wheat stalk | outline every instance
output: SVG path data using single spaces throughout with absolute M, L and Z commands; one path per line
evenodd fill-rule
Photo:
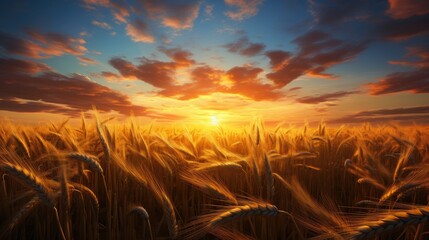
M 23 168 L 17 165 L 14 165 L 10 163 L 3 163 L 0 167 L 3 171 L 7 172 L 13 176 L 14 176 L 22 181 L 36 192 L 37 192 L 39 197 L 45 205 L 53 209 L 54 205 L 54 204 L 52 196 L 48 187 L 46 187 L 42 180 L 38 177 L 26 169 Z
M 97 161 L 95 156 L 93 156 L 76 152 L 74 152 L 66 155 L 67 158 L 75 160 L 88 164 L 88 165 L 90 168 L 92 170 L 101 174 L 103 174 L 103 170 L 99 162 Z
M 16 213 L 14 217 L 11 221 L 9 225 L 9 230 L 11 230 L 17 226 L 19 222 L 23 219 L 35 208 L 41 203 L 40 197 L 39 196 L 35 196 L 21 208 L 17 214 Z
M 266 203 L 249 203 L 249 204 L 232 208 L 219 214 L 210 220 L 207 226 L 211 228 L 240 217 L 249 216 L 263 215 L 270 216 L 276 216 L 278 213 L 278 208 L 274 205 Z
M 194 170 L 198 172 L 203 171 L 207 171 L 221 169 L 234 169 L 241 170 L 242 168 L 242 166 L 235 162 L 229 161 L 227 162 L 216 162 L 208 164 L 202 164 L 202 166 L 200 166 L 194 169 Z
M 89 188 L 84 185 L 77 183 L 71 183 L 73 184 L 69 184 L 68 186 L 76 189 L 83 193 L 87 194 L 92 200 L 98 212 L 99 206 L 99 201 L 96 194 Z
M 150 237 L 152 239 L 153 239 L 151 227 L 149 216 L 149 215 L 145 208 L 141 206 L 136 206 L 131 209 L 128 214 L 130 214 L 134 213 L 142 217 L 147 221 L 149 229 Z
M 274 180 L 273 173 L 271 167 L 271 165 L 266 154 L 264 152 L 264 158 L 263 156 L 264 162 L 264 164 L 268 180 L 268 184 L 269 194 L 270 199 L 272 199 L 274 196 L 275 191 L 274 184 Z
M 177 238 L 178 234 L 178 226 L 174 209 L 173 205 L 168 197 L 164 194 L 163 195 L 163 206 L 164 212 L 166 216 L 168 229 L 170 234 L 170 237 L 173 239 Z
M 400 229 L 404 226 L 410 224 L 418 224 L 423 223 L 429 221 L 429 206 L 424 206 L 426 207 L 417 208 L 410 210 L 399 211 L 395 211 L 390 213 L 385 217 L 379 220 L 375 221 L 370 221 L 366 222 L 362 225 L 355 228 L 353 233 L 349 233 L 348 237 L 355 240 L 366 239 L 382 234 L 395 229 Z

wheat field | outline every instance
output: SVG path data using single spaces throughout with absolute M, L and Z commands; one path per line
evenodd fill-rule
M 344 126 L 333 129 L 322 123 L 316 128 L 279 126 L 271 128 L 265 127 L 261 120 L 240 128 L 215 127 L 211 128 L 162 127 L 155 124 L 139 124 L 131 118 L 125 122 L 99 118 L 86 119 L 82 117 L 81 124 L 75 126 L 66 122 L 31 127 L 5 123 L 0 128 L 0 239 L 232 239 L 429 239 L 429 128 L 424 126 L 374 125 L 366 124 L 356 127 Z

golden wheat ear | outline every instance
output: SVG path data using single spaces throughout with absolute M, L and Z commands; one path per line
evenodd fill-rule
M 407 225 L 424 223 L 429 221 L 429 206 L 423 206 L 425 207 L 415 208 L 410 210 L 398 211 L 393 211 L 389 213 L 384 217 L 378 220 L 367 221 L 360 226 L 355 227 L 354 230 L 347 235 L 348 238 L 358 240 L 364 239 L 368 239 L 372 237 L 378 236 L 393 230 L 400 229 Z
M 9 163 L 3 163 L 0 167 L 0 169 L 6 172 L 12 176 L 20 180 L 25 184 L 35 191 L 38 195 L 40 199 L 47 207 L 53 208 L 54 204 L 53 195 L 50 189 L 44 184 L 43 180 L 28 170 L 20 166 Z

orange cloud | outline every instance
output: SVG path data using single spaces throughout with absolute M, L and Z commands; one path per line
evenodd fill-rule
M 0 58 L 0 72 L 5 72 L 9 71 L 18 73 L 20 72 L 25 73 L 34 74 L 47 71 L 52 71 L 52 69 L 47 65 L 43 63 L 39 63 L 31 61 L 14 59 L 10 58 Z
M 264 54 L 270 59 L 270 64 L 272 69 L 276 70 L 277 69 L 283 65 L 290 59 L 291 55 L 289 52 L 280 50 L 277 50 L 273 51 L 269 51 Z
M 219 85 L 220 80 L 224 72 L 220 70 L 207 66 L 201 66 L 192 70 L 191 74 L 192 82 L 180 85 L 171 86 L 160 91 L 159 94 L 165 96 L 171 97 L 175 97 L 182 100 L 186 100 L 196 98 L 202 95 L 207 95 L 216 92 L 225 91 L 224 87 Z
M 231 81 L 233 82 L 233 86 L 229 88 L 226 92 L 231 93 L 236 93 L 250 98 L 257 101 L 264 100 L 273 100 L 281 98 L 284 95 L 280 92 L 276 92 L 276 88 L 274 86 L 267 84 L 262 84 L 259 78 L 258 79 L 259 74 L 263 72 L 262 68 L 257 68 L 249 66 L 244 66 L 240 67 L 235 67 L 227 71 L 226 74 Z
M 264 71 L 260 68 L 249 66 L 234 67 L 226 71 L 205 65 L 195 67 L 196 63 L 192 58 L 192 53 L 179 48 L 161 48 L 158 49 L 173 60 L 170 62 L 166 62 L 144 58 L 141 58 L 140 64 L 136 65 L 126 60 L 119 58 L 113 58 L 109 62 L 114 68 L 118 70 L 122 77 L 128 78 L 133 77 L 159 88 L 158 94 L 163 96 L 172 97 L 182 100 L 186 100 L 196 98 L 203 95 L 209 95 L 216 92 L 223 93 L 238 94 L 257 101 L 279 99 L 285 95 L 281 92 L 277 91 L 275 86 L 262 83 L 259 75 Z M 176 70 L 180 68 L 190 69 L 190 82 L 180 85 L 176 83 Z M 109 73 L 109 77 L 118 77 Z
M 55 112 L 74 116 L 78 115 L 82 111 L 90 110 L 95 105 L 99 111 L 116 111 L 127 116 L 132 112 L 136 115 L 140 116 L 145 114 L 147 108 L 132 104 L 127 95 L 96 83 L 92 81 L 87 77 L 83 75 L 75 74 L 68 76 L 53 72 L 44 66 L 36 63 L 14 59 L 1 59 L 2 66 L 15 66 L 8 69 L 0 68 L 0 84 L 2 87 L 0 90 L 0 109 L 11 111 L 23 111 L 30 112 L 34 111 Z M 34 73 L 40 73 L 35 76 Z
M 159 19 L 164 26 L 179 30 L 192 28 L 193 23 L 198 16 L 201 3 L 201 1 L 190 1 L 192 0 L 177 2 L 178 1 L 155 0 L 141 0 L 143 6 L 145 10 L 148 14 L 150 18 L 155 19 Z
M 161 88 L 165 88 L 174 85 L 174 74 L 177 67 L 176 63 L 172 62 L 165 62 L 154 60 L 142 59 L 141 64 L 136 66 L 130 62 L 126 60 L 119 58 L 113 58 L 108 62 L 120 72 L 123 77 L 131 78 L 133 77 L 139 79 L 156 87 Z
M 391 93 L 402 92 L 406 91 L 414 93 L 429 93 L 429 69 L 419 69 L 419 70 L 408 72 L 398 72 L 387 75 L 387 76 L 375 83 L 371 83 L 366 85 L 369 89 L 369 93 L 373 95 L 378 95 Z
M 170 49 L 163 47 L 161 47 L 158 49 L 169 57 L 176 63 L 180 66 L 187 67 L 194 65 L 196 63 L 195 60 L 192 59 L 193 54 L 191 52 L 183 50 L 179 48 L 170 48 Z
M 332 38 L 329 34 L 319 31 L 313 30 L 295 39 L 293 42 L 298 45 L 298 52 L 293 56 L 289 58 L 285 56 L 275 57 L 271 56 L 271 61 L 274 61 L 275 64 L 272 72 L 266 75 L 268 79 L 274 81 L 278 88 L 282 88 L 294 80 L 306 74 L 324 78 L 336 78 L 334 74 L 325 73 L 325 70 L 335 65 L 348 61 L 353 58 L 359 53 L 363 51 L 366 47 L 366 43 L 352 43 L 345 41 Z M 279 54 L 287 55 L 285 52 Z
M 389 0 L 389 9 L 387 10 L 387 14 L 389 14 L 392 18 L 399 19 L 409 18 L 409 17 L 417 15 L 423 15 L 429 13 L 429 1 L 415 0 Z
M 61 56 L 65 54 L 80 56 L 87 52 L 87 48 L 85 46 L 86 42 L 84 39 L 71 37 L 67 35 L 56 33 L 43 33 L 33 30 L 28 30 L 27 33 L 31 38 L 31 40 L 24 39 L 5 33 L 0 33 L 0 47 L 9 54 L 14 54 L 37 59 L 48 58 L 55 56 Z
M 421 59 L 418 61 L 394 61 L 389 63 L 412 66 L 418 69 L 413 71 L 403 72 L 398 72 L 392 73 L 386 76 L 377 82 L 368 84 L 365 86 L 369 89 L 369 93 L 373 95 L 378 95 L 390 93 L 401 92 L 405 91 L 415 93 L 429 93 L 429 49 L 416 47 L 414 48 L 409 48 L 407 56 L 410 57 L 417 57 Z
M 105 7 L 106 8 L 110 8 L 115 19 L 120 22 L 125 23 L 127 22 L 126 18 L 130 16 L 130 12 L 127 6 L 124 2 L 113 1 L 109 0 L 83 0 L 84 3 L 87 9 L 94 9 L 95 6 Z
M 149 28 L 146 23 L 139 19 L 135 19 L 132 23 L 128 23 L 126 27 L 127 36 L 128 35 L 129 35 L 133 41 L 138 42 L 153 43 L 155 40 L 154 36 L 150 33 Z
M 96 65 L 94 64 L 98 64 L 100 63 L 95 60 L 87 57 L 79 56 L 76 58 L 81 62 L 79 63 L 85 66 L 89 64 Z
M 236 8 L 236 10 L 234 11 L 228 11 L 224 13 L 230 18 L 237 21 L 240 21 L 250 17 L 255 16 L 258 12 L 259 8 L 258 10 L 259 5 L 264 1 L 262 0 L 224 0 L 225 4 Z

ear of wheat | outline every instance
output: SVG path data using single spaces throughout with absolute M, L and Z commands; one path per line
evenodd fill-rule
M 90 168 L 92 170 L 101 174 L 103 174 L 103 170 L 99 162 L 97 161 L 95 156 L 91 156 L 91 155 L 74 152 L 71 153 L 67 154 L 66 153 L 66 157 L 70 159 L 76 160 L 87 164 Z
M 55 207 L 54 206 L 54 203 L 51 191 L 50 190 L 43 182 L 41 179 L 26 169 L 23 168 L 18 165 L 16 165 L 9 163 L 2 163 L 4 164 L 0 165 L 0 169 L 21 180 L 22 181 L 36 192 L 37 192 L 39 197 L 45 205 L 51 208 Z
M 230 209 L 222 212 L 210 220 L 207 226 L 210 227 L 214 227 L 237 218 L 247 216 L 254 216 L 259 215 L 274 216 L 278 214 L 278 210 L 276 206 L 266 203 L 265 204 L 261 203 L 249 203 L 249 204 L 236 207 Z
M 346 236 L 349 238 L 358 240 L 362 239 L 366 239 L 383 234 L 392 230 L 403 228 L 405 225 L 412 224 L 418 224 L 423 223 L 429 221 L 429 207 L 425 206 L 426 207 L 417 208 L 409 210 L 399 211 L 393 211 L 389 213 L 383 218 L 373 221 L 366 221 L 361 225 L 356 227 L 353 232 L 350 233 Z

